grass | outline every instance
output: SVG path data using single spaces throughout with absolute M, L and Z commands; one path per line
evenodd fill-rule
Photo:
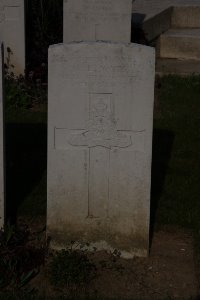
M 191 229 L 196 237 L 196 244 L 200 247 L 199 240 L 200 242 L 200 184 L 200 174 L 199 170 L 200 166 L 200 128 L 199 124 L 200 118 L 200 76 L 194 76 L 183 78 L 176 76 L 166 76 L 160 80 L 160 87 L 158 93 L 159 108 L 154 123 L 153 163 L 152 178 L 152 215 L 156 226 L 169 224 Z

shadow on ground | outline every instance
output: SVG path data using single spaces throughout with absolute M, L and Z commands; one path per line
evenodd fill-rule
M 47 159 L 47 130 L 45 124 L 16 124 L 12 123 L 6 125 L 6 187 L 7 219 L 14 222 L 18 211 L 18 209 L 27 196 L 31 193 L 41 180 L 42 176 L 46 173 Z M 44 193 L 43 197 L 45 204 L 46 207 L 46 196 Z M 30 212 L 34 211 L 34 207 L 30 207 Z M 35 207 L 42 204 L 40 203 L 36 203 Z M 37 201 L 37 197 L 33 201 Z
M 152 240 L 154 229 L 156 213 L 160 197 L 161 197 L 164 183 L 169 162 L 172 150 L 173 143 L 174 139 L 174 133 L 170 131 L 158 129 L 154 129 L 153 136 L 153 142 L 152 165 L 152 171 L 151 194 L 151 215 L 150 238 L 150 245 Z

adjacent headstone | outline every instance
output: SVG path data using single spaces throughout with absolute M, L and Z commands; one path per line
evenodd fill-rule
M 5 60 L 8 56 L 7 51 L 7 47 L 9 47 L 13 53 L 10 57 L 10 64 L 14 65 L 14 70 L 13 70 L 15 74 L 24 74 L 25 66 L 25 29 L 24 6 L 24 0 L 0 0 L 0 38 L 4 44 L 5 54 Z
M 5 211 L 4 202 L 4 125 L 3 106 L 3 77 L 2 73 L 3 59 L 2 48 L 2 44 L 0 43 L 1 47 L 0 45 L 0 230 L 4 225 L 4 209 Z
M 99 40 L 105 41 L 126 42 L 130 42 L 131 32 L 131 24 L 132 4 L 132 0 L 75 0 L 64 0 L 64 43 L 74 41 L 95 41 Z
M 99 249 L 119 249 L 124 257 L 132 257 L 133 255 L 146 256 L 148 252 L 150 200 L 152 130 L 154 91 L 154 80 L 155 56 L 153 48 L 135 44 L 127 44 L 100 42 L 82 42 L 51 46 L 49 52 L 49 105 L 48 128 L 48 197 L 47 230 L 52 239 L 53 247 L 59 246 L 63 248 L 75 240 L 88 242 Z

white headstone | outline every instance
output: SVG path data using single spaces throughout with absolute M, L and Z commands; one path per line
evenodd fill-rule
M 8 46 L 11 50 L 14 55 L 11 55 L 11 59 L 10 63 L 14 65 L 14 74 L 24 74 L 25 66 L 25 28 L 24 5 L 24 0 L 0 0 L 0 38 L 4 44 L 5 54 L 5 60 L 7 56 L 7 52 L 6 50 Z
M 0 48 L 0 230 L 4 225 L 4 181 L 4 126 L 3 107 L 3 80 L 2 71 L 3 61 L 2 48 L 2 44 L 0 44 L 1 45 Z
M 64 0 L 64 43 L 74 41 L 95 41 L 99 40 L 105 41 L 126 42 L 130 42 L 131 34 L 131 22 L 132 4 L 132 0 L 68 0 Z
M 153 48 L 134 44 L 123 44 L 100 42 L 81 42 L 51 46 L 49 52 L 49 98 L 48 133 L 48 200 L 47 227 L 48 233 L 52 238 L 54 245 L 66 246 L 71 240 L 87 241 L 101 249 L 119 249 L 124 257 L 131 257 L 135 255 L 146 256 L 148 251 L 149 231 L 150 197 L 153 109 L 154 93 L 155 56 Z

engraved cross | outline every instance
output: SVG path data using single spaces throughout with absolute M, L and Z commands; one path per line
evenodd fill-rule
M 133 132 L 129 131 L 117 130 L 117 123 L 115 119 L 114 106 L 111 93 L 90 93 L 89 114 L 88 123 L 86 129 L 75 130 L 55 129 L 60 131 L 65 130 L 67 137 L 67 144 L 71 147 L 87 148 L 88 154 L 88 217 L 92 218 L 105 217 L 109 217 L 109 190 L 110 156 L 111 150 L 119 148 L 131 148 L 133 145 Z M 63 133 L 62 137 L 66 135 Z

